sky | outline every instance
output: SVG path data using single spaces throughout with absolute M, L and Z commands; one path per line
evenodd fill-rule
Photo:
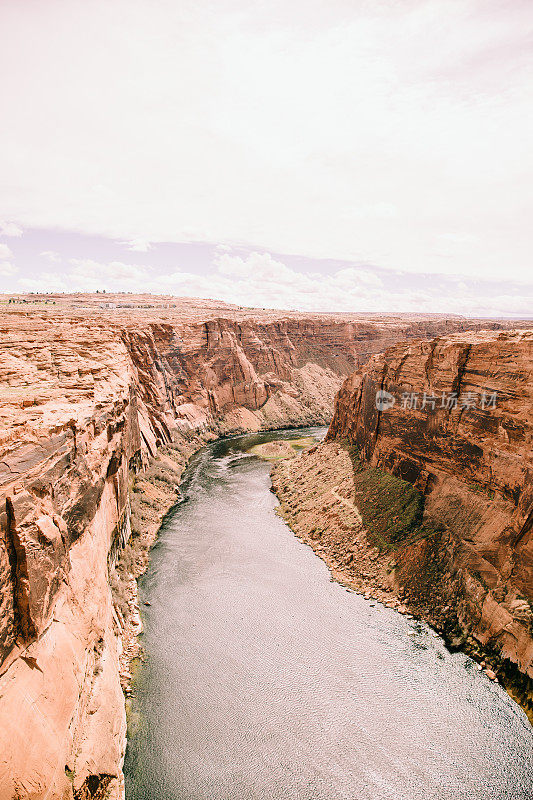
M 533 214 L 533 4 L 519 0 L 269 0 L 195 0 L 2 0 L 0 7 L 0 175 L 0 292 L 104 289 L 212 297 L 240 304 L 309 310 L 450 312 L 476 316 L 533 316 L 532 224 Z

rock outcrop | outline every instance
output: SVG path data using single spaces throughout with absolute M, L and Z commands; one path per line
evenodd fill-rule
M 183 442 L 187 453 L 210 437 L 249 430 L 324 422 L 330 419 L 334 395 L 343 376 L 382 347 L 401 338 L 438 334 L 483 324 L 459 319 L 411 319 L 289 314 L 224 307 L 208 301 L 129 302 L 109 309 L 94 297 L 57 298 L 52 306 L 6 310 L 0 317 L 0 486 L 2 490 L 0 556 L 0 800 L 15 798 L 120 798 L 123 793 L 122 765 L 126 732 L 124 700 L 118 675 L 123 620 L 110 591 L 110 577 L 116 560 L 130 536 L 130 491 L 133 478 L 145 471 L 162 446 Z M 516 419 L 504 429 L 507 440 L 499 461 L 513 478 L 501 491 L 501 512 L 511 526 L 489 553 L 484 574 L 495 580 L 511 549 L 522 557 L 528 551 L 529 522 L 514 542 L 515 528 L 527 509 L 527 493 L 516 493 L 523 476 L 509 454 L 524 434 Z M 523 559 L 512 568 L 516 588 L 528 586 L 530 565 Z M 484 466 L 483 456 L 464 449 L 464 457 Z M 496 479 L 487 466 L 479 486 Z M 522 623 L 508 634 L 515 641 Z M 513 605 L 504 621 L 517 617 Z M 107 305 L 116 306 L 118 298 L 107 298 Z M 516 646 L 516 657 L 525 658 L 523 650 Z M 515 517 L 507 513 L 515 502 Z
M 414 612 L 428 620 L 445 635 L 452 646 L 464 648 L 480 661 L 485 661 L 532 716 L 533 702 L 533 331 L 458 334 L 425 341 L 398 344 L 376 356 L 344 382 L 337 397 L 334 417 L 322 450 L 278 468 L 280 495 L 287 505 L 287 470 L 292 470 L 291 481 L 310 481 L 314 470 L 321 469 L 320 484 L 340 484 L 343 497 L 359 508 L 365 535 L 361 544 L 361 525 L 351 522 L 317 537 L 331 560 L 351 576 L 370 577 L 375 588 L 393 592 Z M 327 506 L 307 493 L 306 500 L 315 511 L 315 529 L 338 504 L 330 497 Z M 297 521 L 309 536 L 310 522 L 300 517 Z M 338 456 L 342 444 L 345 456 Z

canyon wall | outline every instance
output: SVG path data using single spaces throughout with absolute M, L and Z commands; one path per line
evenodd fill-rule
M 488 658 L 493 669 L 531 715 L 533 691 L 533 330 L 515 332 L 458 334 L 410 344 L 397 344 L 373 359 L 344 382 L 337 397 L 334 417 L 327 438 L 329 442 L 348 443 L 358 468 L 366 464 L 375 480 L 388 473 L 421 493 L 420 517 L 411 519 L 411 535 L 407 528 L 387 539 L 387 531 L 399 530 L 397 517 L 387 520 L 388 529 L 381 518 L 369 519 L 370 543 L 373 524 L 382 534 L 382 556 L 388 563 L 390 580 L 406 604 L 441 629 L 453 646 L 463 647 L 480 659 Z M 380 408 L 376 408 L 376 392 L 387 391 Z M 365 504 L 365 491 L 354 501 Z
M 210 437 L 249 430 L 329 422 L 335 394 L 342 378 L 372 353 L 397 340 L 484 325 L 459 319 L 367 319 L 240 310 L 185 302 L 182 308 L 120 311 L 65 307 L 5 312 L 0 317 L 0 528 L 0 800 L 15 798 L 119 798 L 123 796 L 122 766 L 126 733 L 124 702 L 118 674 L 123 620 L 111 594 L 110 577 L 116 559 L 130 536 L 130 491 L 136 477 L 143 474 L 162 446 L 182 442 L 188 453 Z M 508 427 L 509 442 L 516 442 L 520 429 Z M 500 500 L 509 509 L 515 498 L 512 491 Z M 530 580 L 521 566 L 521 586 Z M 526 503 L 525 495 L 516 499 L 522 510 Z M 507 553 L 509 536 L 498 551 Z M 519 546 L 526 552 L 527 531 Z M 342 433 L 338 410 L 335 429 Z

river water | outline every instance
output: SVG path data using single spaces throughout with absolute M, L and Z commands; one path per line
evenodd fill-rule
M 451 654 L 428 627 L 368 601 L 331 581 L 328 569 L 310 548 L 299 542 L 275 513 L 276 499 L 270 491 L 269 464 L 245 452 L 253 445 L 274 439 L 324 433 L 318 429 L 238 437 L 213 444 L 194 457 L 184 483 L 184 499 L 165 521 L 140 588 L 141 598 L 151 604 L 144 608 L 146 662 L 137 675 L 125 769 L 128 800 L 470 800 L 531 800 L 533 793 L 533 732 L 523 712 L 463 654 Z

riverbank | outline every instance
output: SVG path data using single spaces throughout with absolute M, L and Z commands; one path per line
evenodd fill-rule
M 437 582 L 440 565 L 436 558 L 433 566 L 434 576 L 419 575 L 420 592 L 416 603 L 402 589 L 398 575 L 397 557 L 401 548 L 416 547 L 418 542 L 430 542 L 434 533 L 415 524 L 418 511 L 415 494 L 407 496 L 409 485 L 388 476 L 385 483 L 372 483 L 375 477 L 370 470 L 359 472 L 356 483 L 351 450 L 337 441 L 331 441 L 307 451 L 303 457 L 279 462 L 273 466 L 271 474 L 273 489 L 280 502 L 278 512 L 301 541 L 309 545 L 328 566 L 333 579 L 370 600 L 375 600 L 403 614 L 426 621 L 441 635 L 451 649 L 459 649 L 472 657 L 491 680 L 500 682 L 533 722 L 530 695 L 497 655 L 474 640 L 460 636 L 453 609 L 432 602 L 432 582 Z M 383 531 L 392 524 L 395 532 L 392 539 L 384 536 Z M 407 531 L 415 530 L 410 539 Z
M 203 446 L 217 437 L 213 432 L 202 432 L 161 448 L 145 470 L 132 477 L 130 491 L 130 513 L 131 535 L 110 574 L 110 581 L 114 610 L 114 619 L 120 643 L 119 649 L 120 683 L 126 699 L 131 696 L 134 666 L 142 657 L 143 653 L 139 638 L 142 631 L 142 621 L 137 581 L 146 572 L 150 558 L 149 553 L 156 540 L 162 523 L 166 515 L 179 500 L 181 479 L 191 457 Z
M 349 499 L 354 493 L 351 462 L 347 451 L 335 443 L 329 443 L 305 452 L 305 463 L 301 459 L 274 465 L 271 474 L 273 489 L 280 502 L 278 513 L 286 522 L 299 540 L 309 545 L 328 566 L 334 579 L 338 582 L 368 598 L 372 598 L 402 613 L 408 613 L 408 609 L 399 600 L 391 566 L 380 558 L 379 549 L 369 542 L 362 521 L 358 507 Z

